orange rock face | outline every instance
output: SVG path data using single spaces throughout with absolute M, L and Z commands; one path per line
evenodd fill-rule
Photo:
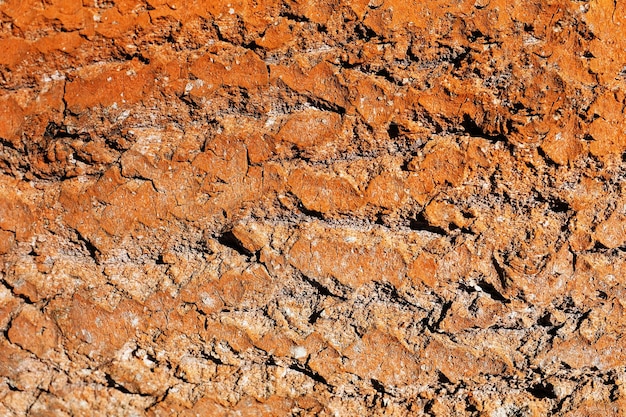
M 310 1 L 29 1 L 0 0 L 0 412 L 1 416 L 172 416 L 368 416 L 622 416 L 626 414 L 626 203 L 626 94 L 626 5 L 610 1 L 408 1 L 404 0 Z

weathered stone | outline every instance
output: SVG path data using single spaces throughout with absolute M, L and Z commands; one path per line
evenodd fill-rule
M 397 287 L 402 282 L 405 271 L 405 267 L 402 257 L 393 247 L 382 242 L 378 242 L 361 233 L 357 233 L 326 237 L 322 234 L 311 234 L 304 232 L 298 239 L 289 251 L 289 259 L 292 264 L 306 275 L 317 278 L 326 277 L 331 277 L 343 284 L 355 289 L 371 281 L 377 281 L 388 282 Z
M 290 176 L 288 182 L 293 192 L 302 202 L 306 209 L 331 215 L 335 213 L 345 213 L 359 208 L 363 203 L 363 198 L 361 194 L 347 178 L 340 176 L 322 172 L 317 172 L 310 168 L 300 168 L 293 171 Z
M 305 416 L 319 415 L 460 416 L 625 415 L 624 335 L 626 331 L 626 209 L 624 205 L 625 132 L 624 3 L 605 0 L 591 2 L 358 0 L 345 3 L 325 0 L 109 1 L 0 1 L 0 415 Z
M 8 332 L 8 337 L 11 342 L 27 350 L 32 352 L 40 358 L 47 358 L 49 351 L 56 348 L 58 344 L 58 332 L 54 323 L 51 319 L 30 305 L 26 305 L 20 312 L 18 316 L 14 318 Z
M 309 109 L 301 112 L 291 114 L 287 121 L 282 127 L 276 136 L 277 141 L 292 143 L 307 156 L 323 153 L 324 149 L 327 145 L 335 140 L 340 123 L 340 118 L 337 113 Z

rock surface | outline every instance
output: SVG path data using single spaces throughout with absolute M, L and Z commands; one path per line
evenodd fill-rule
M 626 414 L 626 64 L 626 3 L 606 0 L 503 1 L 329 0 L 299 1 L 58 0 L 34 1 L 4 0 L 0 10 L 0 416 L 196 416 L 357 416 L 622 416 Z

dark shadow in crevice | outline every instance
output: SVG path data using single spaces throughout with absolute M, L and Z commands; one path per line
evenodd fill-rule
M 345 297 L 338 295 L 334 293 L 329 289 L 318 281 L 311 278 L 303 274 L 301 275 L 302 279 L 311 286 L 317 290 L 320 295 L 334 297 L 345 301 L 346 299 Z
M 507 278 L 506 273 L 504 269 L 499 263 L 495 257 L 492 257 L 492 263 L 497 274 L 502 288 L 506 288 L 507 286 Z
M 481 289 L 484 292 L 490 296 L 493 300 L 501 302 L 506 304 L 511 302 L 510 300 L 503 296 L 492 284 L 485 281 L 480 281 L 476 283 Z
M 204 351 L 201 355 L 202 358 L 210 361 L 216 365 L 224 365 L 224 362 L 220 359 L 217 357 L 212 355 L 205 352 Z
M 444 236 L 448 235 L 447 231 L 440 227 L 431 225 L 425 217 L 422 211 L 421 213 L 417 214 L 415 218 L 410 220 L 409 227 L 410 229 L 418 231 L 426 231 Z
M 105 377 L 107 384 L 106 386 L 109 388 L 114 389 L 124 394 L 135 394 L 126 388 L 122 385 L 116 382 L 109 374 L 105 374 Z
M 244 247 L 241 243 L 231 231 L 223 233 L 217 237 L 217 241 L 222 245 L 234 250 L 243 256 L 248 257 L 255 255 Z
M 325 378 L 319 374 L 315 372 L 306 366 L 298 364 L 293 364 L 289 366 L 289 369 L 299 372 L 315 381 L 323 384 L 327 386 L 327 387 L 331 387 Z
M 390 139 L 395 139 L 400 136 L 400 132 L 399 127 L 398 125 L 394 123 L 390 123 L 390 124 L 387 130 L 388 135 Z
M 79 242 L 83 245 L 85 249 L 89 254 L 89 256 L 93 259 L 96 264 L 99 264 L 98 255 L 99 257 L 100 252 L 96 246 L 88 239 L 81 234 L 78 230 L 75 230 L 76 235 Z
M 527 389 L 527 393 L 528 392 L 536 398 L 541 399 L 546 399 L 544 398 L 553 399 L 557 398 L 554 390 L 554 386 L 550 383 L 541 383 L 533 386 Z
M 321 220 L 325 220 L 324 216 L 321 212 L 314 210 L 307 209 L 301 202 L 298 206 L 298 209 L 304 214 L 309 217 L 312 217 Z
M 471 136 L 485 139 L 491 142 L 507 142 L 506 137 L 500 133 L 496 134 L 492 134 L 485 132 L 483 128 L 478 125 L 470 116 L 468 113 L 463 115 L 463 120 L 461 124 L 463 130 Z

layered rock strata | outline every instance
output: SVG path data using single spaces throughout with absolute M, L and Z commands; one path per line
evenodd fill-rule
M 626 240 L 625 3 L 614 1 L 440 1 L 366 0 L 260 1 L 0 1 L 0 414 L 8 416 L 196 416 L 354 416 L 618 416 L 626 414 Z

